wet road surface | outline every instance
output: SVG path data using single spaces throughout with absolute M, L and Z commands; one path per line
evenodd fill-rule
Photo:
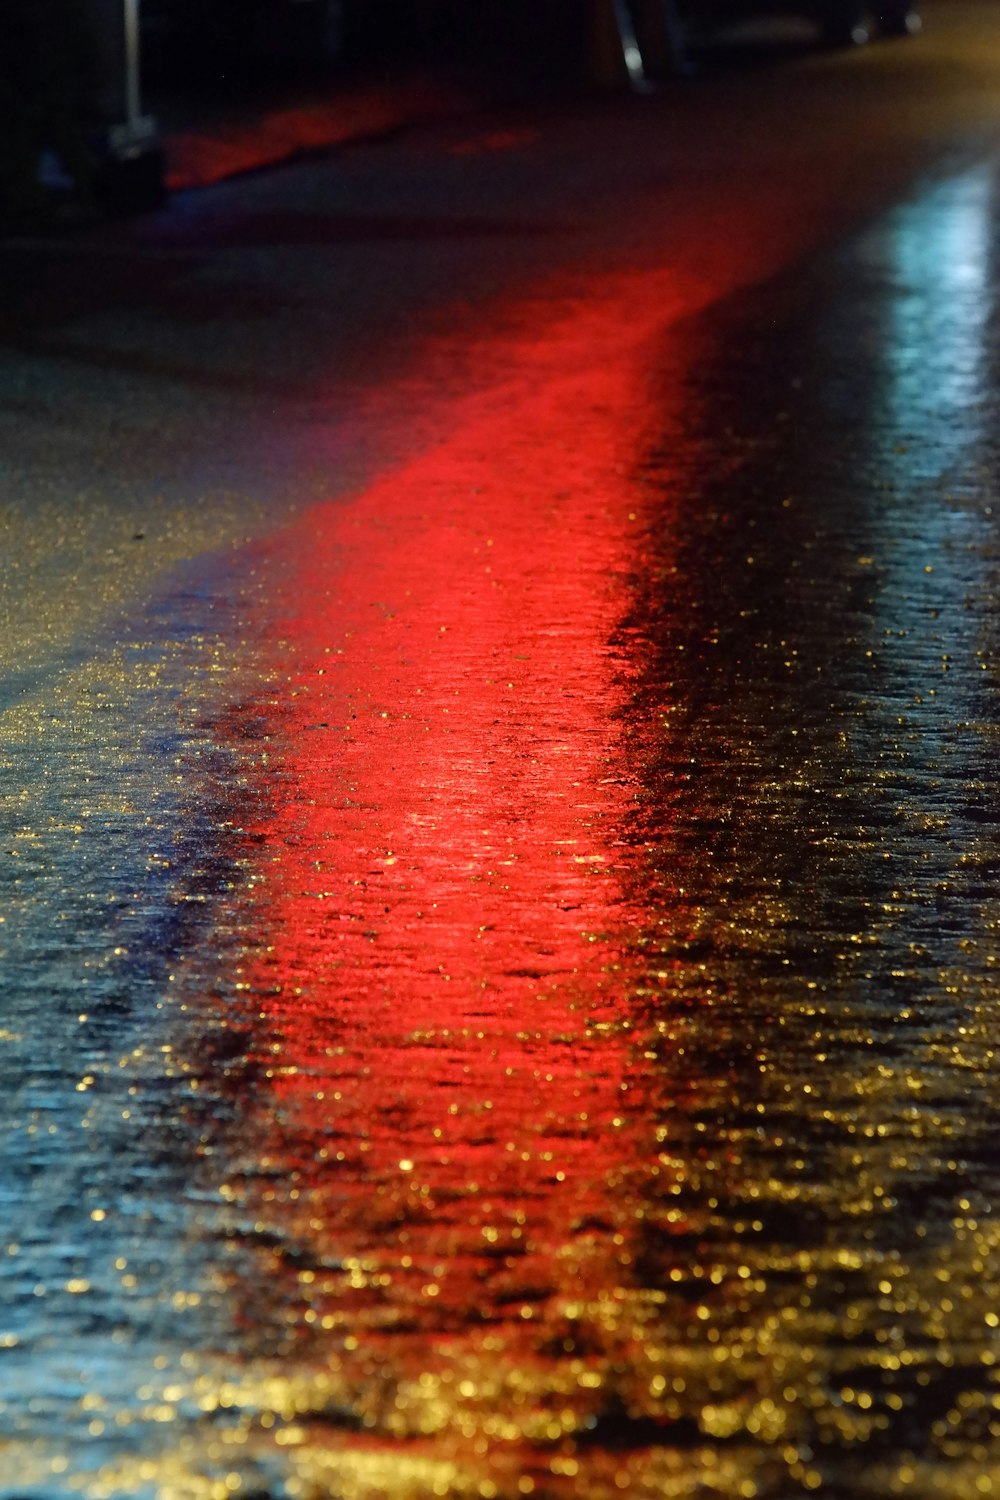
M 431 134 L 190 199 L 155 223 L 46 249 L 3 247 L 22 299 L 2 320 L 8 387 L 4 666 L 0 1229 L 0 1494 L 7 1500 L 485 1496 L 968 1497 L 1000 1491 L 997 1001 L 996 207 L 1000 85 L 981 11 L 955 8 L 928 45 L 709 76 L 683 97 Z

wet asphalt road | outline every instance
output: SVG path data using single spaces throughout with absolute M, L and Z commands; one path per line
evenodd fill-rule
M 373 144 L 179 200 L 159 218 L 63 241 L 0 244 L 3 461 L 0 1011 L 0 1495 L 5 1500 L 308 1500 L 447 1497 L 975 1497 L 1000 1491 L 998 1014 L 997 290 L 1000 13 L 956 2 L 930 11 L 928 36 L 846 57 L 772 50 L 649 99 L 520 111 Z

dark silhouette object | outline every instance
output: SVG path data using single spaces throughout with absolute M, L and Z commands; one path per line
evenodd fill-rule
M 409 0 L 411 16 L 418 17 L 421 37 L 451 47 L 460 58 L 465 47 L 479 70 L 492 64 L 507 91 L 519 83 L 532 93 L 555 86 L 644 89 L 659 80 L 688 71 L 686 50 L 674 0 L 475 0 Z M 359 12 L 369 0 L 355 0 Z
M 96 162 L 89 138 L 97 116 L 97 50 L 83 0 L 0 0 L 0 206 L 0 220 L 10 225 L 43 220 L 67 213 L 86 216 L 92 212 Z M 43 182 L 42 169 L 45 152 L 54 154 L 69 186 L 59 195 Z
M 606 87 L 627 84 L 641 91 L 657 80 L 673 75 L 684 76 L 689 70 L 689 62 L 681 24 L 674 0 L 590 0 L 590 71 L 593 81 Z

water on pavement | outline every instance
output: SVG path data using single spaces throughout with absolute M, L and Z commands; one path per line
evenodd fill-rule
M 931 185 L 811 266 L 717 301 L 696 284 L 609 279 L 547 326 L 507 326 L 502 359 L 512 379 L 460 402 L 422 453 L 236 555 L 179 570 L 172 592 L 102 654 L 75 661 L 8 713 L 3 773 L 11 798 L 3 962 L 20 977 L 0 1033 L 4 1113 L 0 1496 L 13 1497 L 362 1497 L 970 1495 L 1000 1490 L 996 1110 L 997 837 L 991 773 L 996 734 L 994 172 L 980 167 Z M 45 745 L 67 746 L 57 780 Z M 111 746 L 118 778 L 97 774 Z

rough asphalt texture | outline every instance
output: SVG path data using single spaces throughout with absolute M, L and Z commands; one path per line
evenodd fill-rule
M 2 244 L 3 614 L 2 1076 L 0 1497 L 139 1497 L 710 1496 L 967 1497 L 998 1491 L 997 934 L 996 271 L 1000 48 L 991 12 L 958 2 L 929 12 L 927 37 L 840 57 L 774 53 L 652 97 L 455 123 L 179 198 L 161 217 L 70 239 Z

